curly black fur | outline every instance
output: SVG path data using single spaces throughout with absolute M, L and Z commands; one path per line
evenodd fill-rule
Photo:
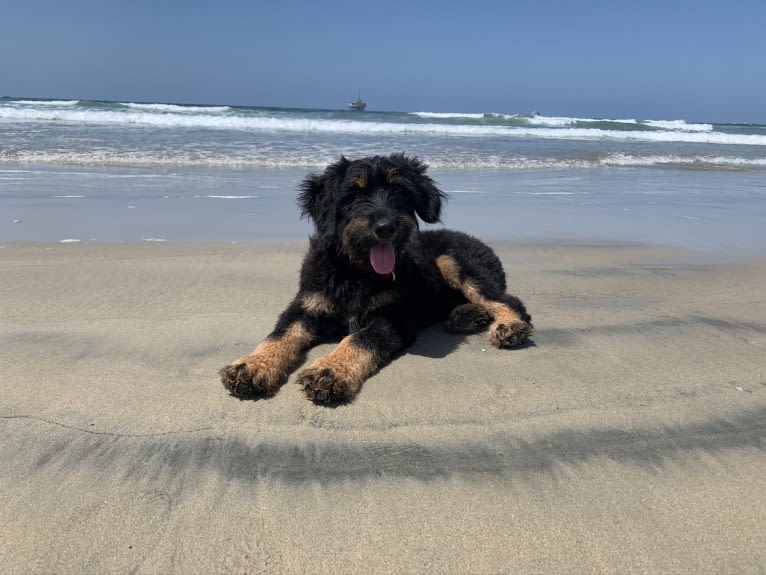
M 274 394 L 301 361 L 304 350 L 324 340 L 342 338 L 337 348 L 301 372 L 297 379 L 311 399 L 318 402 L 347 401 L 355 396 L 364 380 L 412 343 L 421 328 L 445 320 L 448 330 L 457 333 L 473 333 L 489 327 L 491 344 L 502 348 L 518 346 L 532 334 L 531 318 L 520 299 L 506 293 L 506 278 L 500 261 L 491 248 L 465 233 L 445 230 L 419 232 L 418 219 L 430 224 L 439 221 L 442 205 L 446 197 L 426 174 L 426 165 L 416 159 L 396 154 L 386 157 L 377 156 L 351 161 L 343 157 L 322 173 L 309 175 L 302 183 L 299 204 L 302 214 L 313 220 L 316 229 L 303 262 L 298 293 L 280 317 L 273 332 L 252 353 L 221 369 L 221 381 L 234 396 L 246 397 Z

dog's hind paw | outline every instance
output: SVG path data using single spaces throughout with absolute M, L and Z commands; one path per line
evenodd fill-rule
M 454 308 L 450 314 L 446 325 L 446 329 L 449 333 L 462 334 L 469 334 L 478 333 L 487 327 L 492 321 L 492 317 L 487 310 L 471 303 L 467 303 Z
M 348 382 L 338 376 L 332 369 L 325 367 L 309 367 L 301 372 L 298 377 L 298 382 L 302 387 L 308 398 L 317 403 L 341 403 L 350 401 L 358 391 L 357 386 L 352 385 Z
M 490 329 L 490 343 L 496 347 L 505 349 L 519 346 L 526 342 L 528 338 L 532 335 L 532 328 L 530 324 L 522 321 L 518 321 L 508 324 L 493 324 Z
M 244 398 L 273 395 L 285 381 L 287 375 L 279 373 L 270 366 L 263 359 L 256 356 L 246 356 L 219 370 L 221 382 L 232 395 Z

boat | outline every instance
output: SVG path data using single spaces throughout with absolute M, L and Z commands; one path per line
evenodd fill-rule
M 366 102 L 362 99 L 361 95 L 361 91 L 359 91 L 358 98 L 348 104 L 348 108 L 352 110 L 359 111 L 364 111 L 366 107 Z

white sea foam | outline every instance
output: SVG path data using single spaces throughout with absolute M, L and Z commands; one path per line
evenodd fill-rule
M 714 126 L 710 124 L 700 124 L 696 123 L 690 124 L 683 120 L 666 121 L 660 120 L 648 120 L 643 123 L 652 127 L 670 131 L 710 132 L 714 130 Z
M 208 195 L 204 196 L 194 196 L 194 198 L 200 198 L 221 199 L 255 199 L 259 196 L 249 195 Z
M 530 117 L 522 117 L 527 124 L 531 125 L 553 127 L 561 127 L 574 125 L 579 121 L 575 118 L 561 117 L 532 116 Z
M 503 117 L 510 120 L 517 120 L 531 126 L 556 127 L 561 127 L 592 124 L 619 124 L 636 125 L 640 122 L 635 119 L 601 119 L 591 118 L 569 117 L 546 116 L 537 114 L 531 115 L 498 115 L 498 117 Z
M 79 104 L 80 100 L 13 100 L 9 102 L 21 105 L 58 107 L 59 106 L 74 106 Z
M 487 114 L 475 113 L 452 113 L 430 112 L 414 112 L 410 114 L 416 116 L 426 119 L 459 119 L 463 118 L 468 119 L 483 119 Z
M 565 158 L 551 157 L 531 158 L 516 156 L 464 156 L 433 152 L 427 160 L 431 169 L 503 169 L 526 170 L 557 169 L 584 169 L 606 167 L 631 167 L 674 166 L 698 169 L 766 170 L 766 157 L 749 158 L 737 156 L 703 155 L 647 154 L 612 153 L 598 158 Z M 304 151 L 296 151 L 289 155 L 269 156 L 263 157 L 223 153 L 202 158 L 195 155 L 189 155 L 180 150 L 173 155 L 158 156 L 149 151 L 128 153 L 121 150 L 102 151 L 97 154 L 87 151 L 80 152 L 57 150 L 58 151 L 21 153 L 15 155 L 14 161 L 33 164 L 112 166 L 116 167 L 149 166 L 190 166 L 232 168 L 303 168 L 320 169 L 338 158 L 332 153 L 308 153 Z M 208 194 L 193 197 L 216 200 L 238 200 L 257 199 L 257 195 Z M 153 176 L 138 174 L 106 174 L 104 178 L 128 178 L 133 179 Z M 88 197 L 80 195 L 64 195 L 56 197 L 76 199 Z M 473 193 L 473 190 L 457 190 L 452 193 Z M 266 189 L 276 189 L 276 186 L 257 186 Z
M 5 158 L 0 150 L 0 161 L 9 161 L 25 164 L 40 164 L 44 165 L 129 167 L 136 166 L 188 166 L 238 168 L 257 167 L 272 168 L 307 167 L 320 168 L 338 159 L 337 155 L 331 152 L 321 153 L 306 151 L 297 151 L 289 155 L 254 157 L 249 155 L 219 154 L 210 153 L 203 157 L 198 154 L 190 154 L 180 149 L 171 154 L 158 155 L 151 150 L 139 151 L 117 150 L 77 150 L 18 151 Z M 122 179 L 152 178 L 153 175 L 109 174 L 105 178 Z
M 513 135 L 568 140 L 604 140 L 646 142 L 686 143 L 766 146 L 766 136 L 742 134 L 732 134 L 720 132 L 666 131 L 639 131 L 605 130 L 594 128 L 550 129 L 541 128 L 533 131 L 513 130 Z
M 0 106 L 0 121 L 51 121 L 92 124 L 127 125 L 136 124 L 167 128 L 204 128 L 224 130 L 376 135 L 423 135 L 477 137 L 535 138 L 569 140 L 612 140 L 650 142 L 679 142 L 730 145 L 766 146 L 766 135 L 734 134 L 714 131 L 703 124 L 687 124 L 683 121 L 669 122 L 653 121 L 653 125 L 666 128 L 654 130 L 613 130 L 594 127 L 566 127 L 573 122 L 587 122 L 591 120 L 537 116 L 530 119 L 530 125 L 490 125 L 431 123 L 372 122 L 349 119 L 331 119 L 231 114 L 185 113 L 132 110 L 124 111 L 115 110 L 24 108 Z M 626 123 L 633 121 L 621 120 Z
M 273 110 L 252 108 L 104 102 L 72 101 L 42 102 L 26 100 L 27 104 L 0 98 L 0 128 L 6 136 L 0 151 L 0 165 L 77 165 L 102 167 L 177 166 L 241 168 L 321 168 L 344 152 L 349 158 L 395 151 L 418 153 L 433 168 L 456 169 L 516 169 L 521 170 L 651 166 L 696 169 L 766 171 L 766 129 L 762 126 L 719 126 L 675 120 L 602 119 L 533 115 L 443 113 L 437 112 L 355 114 L 344 111 Z M 141 170 L 107 170 L 107 178 L 147 178 Z M 224 193 L 201 197 L 234 201 L 247 198 L 230 195 L 244 190 L 220 190 Z M 2 181 L 24 178 L 25 174 L 0 171 Z M 199 131 L 208 128 L 218 132 L 212 138 Z M 71 196 L 88 191 L 73 188 Z M 246 193 L 262 187 L 255 183 Z
M 694 167 L 724 167 L 742 169 L 761 169 L 766 168 L 766 158 L 750 158 L 715 156 L 689 156 L 667 155 L 652 155 L 640 156 L 628 154 L 612 154 L 600 160 L 600 164 L 606 166 L 631 167 L 671 165 Z
M 578 192 L 566 191 L 524 191 L 523 194 L 533 196 L 561 196 L 584 195 Z
M 527 118 L 527 124 L 532 125 L 554 127 L 577 126 L 585 126 L 592 124 L 609 125 L 607 124 L 644 125 L 660 130 L 669 131 L 692 132 L 710 132 L 714 130 L 714 126 L 711 124 L 689 123 L 684 120 L 649 120 L 623 119 L 606 119 L 567 117 L 552 117 L 536 115 L 528 117 L 521 116 L 520 118 Z
M 226 106 L 202 106 L 167 104 L 162 104 L 156 103 L 152 104 L 136 103 L 122 103 L 126 107 L 138 110 L 153 111 L 166 113 L 170 112 L 175 113 L 221 113 L 230 111 L 232 107 Z

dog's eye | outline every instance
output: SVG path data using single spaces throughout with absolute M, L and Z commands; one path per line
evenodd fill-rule
M 346 195 L 343 201 L 343 203 L 350 205 L 356 203 L 360 201 L 364 198 L 364 194 L 360 192 L 353 192 L 353 193 Z
M 361 193 L 357 192 L 355 193 L 350 193 L 346 195 L 339 201 L 337 205 L 340 211 L 347 210 L 359 205 L 365 201 L 365 195 Z

